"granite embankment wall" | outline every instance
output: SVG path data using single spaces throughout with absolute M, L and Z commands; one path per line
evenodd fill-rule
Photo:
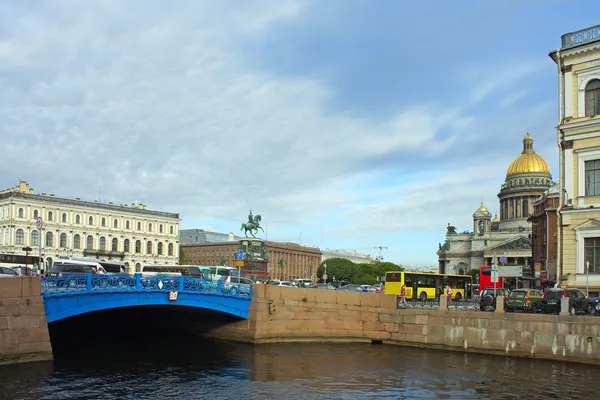
M 210 335 L 253 343 L 300 341 L 381 341 L 385 344 L 391 344 L 513 356 L 530 357 L 600 364 L 600 317 L 489 312 L 473 312 L 438 310 L 397 310 L 397 296 L 379 294 L 292 288 L 256 284 L 248 320 L 232 322 L 212 330 Z
M 52 352 L 43 299 L 41 295 L 40 277 L 8 277 L 0 279 L 0 364 L 19 362 L 46 360 L 52 359 Z

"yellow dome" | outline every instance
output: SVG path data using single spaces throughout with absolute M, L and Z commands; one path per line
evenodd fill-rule
M 528 132 L 523 140 L 523 152 L 511 162 L 506 175 L 507 177 L 515 174 L 532 173 L 544 173 L 550 175 L 551 173 L 548 163 L 540 156 L 535 153 L 533 149 L 533 140 Z
M 475 211 L 478 212 L 484 212 L 484 213 L 488 212 L 488 210 L 484 205 L 483 201 L 482 200 L 480 207 Z
M 499 223 L 500 221 L 496 213 L 495 216 L 492 220 L 491 222 L 494 223 Z

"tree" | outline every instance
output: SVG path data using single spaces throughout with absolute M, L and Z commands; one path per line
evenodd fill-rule
M 344 280 L 351 281 L 353 277 L 362 275 L 362 270 L 358 265 L 349 260 L 340 258 L 329 258 L 321 263 L 318 268 L 317 273 L 318 278 L 321 280 L 325 271 L 324 264 L 327 264 L 327 279 L 331 281 L 334 277 L 338 280 Z
M 479 279 L 479 269 L 472 269 L 468 271 L 467 270 L 466 275 L 470 275 L 472 278 L 473 283 L 478 283 Z

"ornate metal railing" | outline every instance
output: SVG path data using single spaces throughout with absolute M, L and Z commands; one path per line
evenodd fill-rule
M 417 299 L 403 299 L 398 296 L 398 309 L 417 309 L 440 310 L 440 303 L 439 299 L 427 299 L 423 300 Z M 455 311 L 479 311 L 479 298 L 467 299 L 456 300 L 454 299 L 448 303 L 448 310 Z
M 474 299 L 470 299 L 452 300 L 448 305 L 448 310 L 459 311 L 479 311 L 480 309 L 479 305 L 480 305 L 478 297 Z
M 182 293 L 209 294 L 247 298 L 252 298 L 252 285 L 231 283 L 184 276 L 154 275 L 149 276 L 138 274 L 133 275 L 123 274 L 78 274 L 61 277 L 44 277 L 41 281 L 41 291 L 44 298 L 69 294 L 100 293 L 145 292 L 165 292 L 176 291 Z

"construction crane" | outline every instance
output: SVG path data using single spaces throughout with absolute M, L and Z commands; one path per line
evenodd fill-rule
M 381 275 L 380 266 L 382 259 L 382 253 L 383 249 L 387 249 L 389 247 L 385 246 L 376 246 L 372 248 L 375 249 L 379 249 L 378 266 L 377 270 L 378 274 L 378 282 L 381 282 Z

